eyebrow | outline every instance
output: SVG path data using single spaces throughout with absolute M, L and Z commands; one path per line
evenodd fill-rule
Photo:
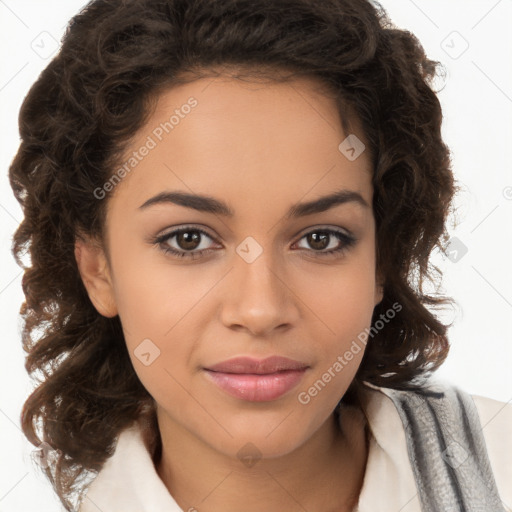
M 210 196 L 192 194 L 179 191 L 164 191 L 146 200 L 138 209 L 143 210 L 153 205 L 171 203 L 204 212 L 231 218 L 234 217 L 234 212 L 226 203 Z M 362 196 L 357 192 L 349 190 L 343 189 L 326 196 L 321 197 L 308 202 L 296 203 L 290 207 L 285 217 L 287 219 L 292 219 L 323 212 L 328 210 L 336 206 L 349 203 L 354 203 L 366 208 L 370 208 L 368 204 Z

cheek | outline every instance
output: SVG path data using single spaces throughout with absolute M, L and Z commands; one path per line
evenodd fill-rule
M 166 259 L 165 255 L 156 248 L 140 247 L 140 243 L 129 250 L 115 254 L 114 266 L 114 293 L 123 327 L 127 332 L 130 345 L 147 337 L 165 341 L 166 336 L 170 334 L 176 325 L 191 312 L 203 296 L 215 285 L 216 277 L 209 269 L 193 265 L 187 266 L 181 265 Z M 124 248 L 129 244 L 119 244 Z
M 342 342 L 348 337 L 355 336 L 362 330 L 369 326 L 375 304 L 375 293 L 376 289 L 374 259 L 371 253 L 362 252 L 356 256 L 334 268 L 325 268 L 316 270 L 315 274 L 302 279 L 302 294 L 305 298 L 305 302 L 320 321 L 320 328 L 327 338 L 331 337 Z
M 307 384 L 316 388 L 311 390 L 311 396 L 316 396 L 321 390 L 323 398 L 330 406 L 340 398 L 351 382 L 359 367 L 366 348 L 366 342 L 375 305 L 375 279 L 374 262 L 371 252 L 365 253 L 351 260 L 345 265 L 340 265 L 334 274 L 331 269 L 327 280 L 327 272 L 323 278 L 317 274 L 315 278 L 303 283 L 309 291 L 307 302 L 311 307 L 311 326 L 317 326 L 310 333 L 311 339 L 315 341 L 315 352 L 318 363 Z M 302 391 L 309 391 L 303 387 Z
M 203 299 L 218 281 L 220 277 L 197 266 L 183 267 L 167 263 L 160 256 L 157 263 L 154 255 L 152 261 L 128 257 L 120 259 L 116 269 L 115 291 L 119 314 L 128 351 L 134 368 L 144 387 L 160 402 L 169 396 L 179 397 L 183 390 L 179 383 L 184 384 L 190 378 L 191 362 L 195 355 L 200 341 L 204 306 Z

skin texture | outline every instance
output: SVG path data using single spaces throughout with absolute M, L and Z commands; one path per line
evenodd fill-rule
M 100 315 L 120 317 L 132 363 L 143 385 L 155 400 L 164 452 L 156 470 L 183 510 L 215 511 L 350 511 L 361 487 L 367 455 L 364 422 L 356 409 L 341 410 L 341 430 L 332 412 L 354 377 L 363 355 L 363 349 L 307 404 L 299 403 L 298 394 L 314 385 L 371 322 L 372 309 L 383 298 L 375 269 L 375 227 L 372 209 L 371 166 L 366 152 L 351 162 L 337 147 L 345 139 L 334 101 L 318 92 L 315 80 L 297 79 L 290 83 L 249 83 L 227 77 L 201 79 L 163 92 L 146 126 L 132 139 L 127 156 L 142 146 L 155 129 L 193 96 L 198 103 L 115 188 L 107 206 L 107 252 L 95 243 L 76 242 L 75 256 L 90 297 Z M 278 354 L 306 363 L 309 367 L 298 386 L 274 401 L 250 402 L 230 396 L 210 381 L 203 368 L 236 356 L 265 357 Z M 234 212 L 233 219 L 168 203 L 138 207 L 160 192 L 173 190 L 210 196 L 226 202 Z M 359 193 L 368 206 L 351 201 L 322 212 L 291 220 L 284 218 L 291 205 L 316 199 L 343 188 Z M 332 234 L 325 250 L 305 237 L 317 228 L 341 230 L 357 239 L 341 253 L 322 256 L 320 252 L 344 245 Z M 206 231 L 193 247 L 172 237 L 159 245 L 153 238 L 189 224 Z M 152 360 L 157 346 L 160 354 L 147 366 L 136 356 L 136 348 L 148 338 Z M 183 251 L 213 249 L 196 259 L 179 258 L 163 252 L 165 246 Z M 249 468 L 236 454 L 249 443 L 248 451 L 262 458 Z M 253 251 L 259 246 L 263 252 L 250 264 L 235 250 L 241 246 Z M 355 123 L 354 133 L 364 142 L 364 135 Z M 259 245 L 241 244 L 249 236 Z

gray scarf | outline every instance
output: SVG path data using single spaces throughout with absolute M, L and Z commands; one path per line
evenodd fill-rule
M 423 512 L 504 512 L 490 465 L 478 413 L 470 395 L 454 386 L 445 386 L 441 389 L 437 386 L 411 391 L 388 390 L 403 423 L 406 436 L 408 452 L 416 482 Z

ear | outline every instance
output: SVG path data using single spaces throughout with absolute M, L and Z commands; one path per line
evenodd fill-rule
M 108 261 L 105 255 L 103 248 L 100 243 L 82 235 L 76 239 L 74 253 L 77 264 L 81 277 L 90 299 L 97 311 L 103 316 L 111 318 L 118 314 L 114 293 L 114 288 L 112 284 L 112 278 Z

